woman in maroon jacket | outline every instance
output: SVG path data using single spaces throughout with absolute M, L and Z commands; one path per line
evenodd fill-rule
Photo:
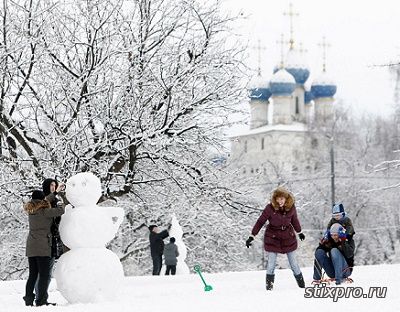
M 280 186 L 274 191 L 270 202 L 263 211 L 253 228 L 250 237 L 246 240 L 246 245 L 249 249 L 254 238 L 268 220 L 264 236 L 264 247 L 268 254 L 268 261 L 266 273 L 266 290 L 272 290 L 275 276 L 274 271 L 276 263 L 277 253 L 287 254 L 288 260 L 298 285 L 301 289 L 305 287 L 303 276 L 295 257 L 295 251 L 297 248 L 297 241 L 294 230 L 299 234 L 300 241 L 306 238 L 301 232 L 301 228 L 294 203 L 294 198 L 292 194 Z

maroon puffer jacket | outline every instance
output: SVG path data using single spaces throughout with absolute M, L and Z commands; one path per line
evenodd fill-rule
M 268 204 L 252 229 L 252 235 L 256 236 L 267 221 L 269 221 L 264 234 L 264 247 L 267 252 L 286 253 L 297 250 L 297 241 L 295 231 L 300 234 L 301 230 L 300 223 L 298 219 L 296 209 L 294 205 L 294 199 L 292 194 L 280 188 L 273 193 L 271 203 Z M 282 191 L 287 199 L 284 207 L 280 210 L 276 200 L 277 196 L 282 196 Z

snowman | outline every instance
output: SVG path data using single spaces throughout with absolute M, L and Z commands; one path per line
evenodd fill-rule
M 178 221 L 175 215 L 172 215 L 171 222 L 171 227 L 169 231 L 169 236 L 175 238 L 175 243 L 177 246 L 179 252 L 179 256 L 177 258 L 176 274 L 179 275 L 185 274 L 189 274 L 190 272 L 189 268 L 185 262 L 187 254 L 187 249 L 182 239 L 183 235 L 183 230 Z M 166 270 L 167 269 L 163 266 L 161 274 L 164 275 Z
M 90 303 L 116 299 L 115 298 L 123 278 L 123 271 L 122 266 L 117 255 L 105 248 L 106 244 L 114 238 L 123 220 L 124 214 L 123 209 L 114 207 L 103 207 L 96 204 L 101 195 L 101 186 L 100 181 L 93 173 L 85 172 L 71 177 L 66 183 L 66 196 L 71 205 L 67 205 L 59 227 L 61 237 L 63 242 L 70 250 L 62 255 L 59 260 L 55 272 L 55 277 L 58 289 L 69 303 Z

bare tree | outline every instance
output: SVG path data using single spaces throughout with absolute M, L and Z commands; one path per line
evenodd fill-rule
M 230 192 L 221 181 L 221 169 L 210 160 L 215 150 L 223 154 L 225 148 L 219 143 L 228 118 L 243 94 L 241 83 L 243 76 L 242 51 L 230 30 L 230 24 L 235 18 L 223 16 L 216 1 L 201 2 L 193 0 L 145 0 L 125 1 L 121 0 L 75 1 L 4 1 L 2 5 L 1 52 L 0 119 L 2 187 L 1 235 L 14 234 L 0 246 L 4 251 L 12 246 L 14 251 L 1 258 L 2 278 L 16 277 L 24 271 L 23 261 L 24 231 L 16 234 L 14 229 L 26 230 L 26 218 L 21 212 L 22 199 L 46 177 L 53 176 L 65 179 L 77 172 L 90 170 L 100 177 L 104 187 L 104 199 L 119 199 L 118 204 L 126 208 L 127 221 L 113 247 L 118 249 L 123 261 L 134 255 L 139 262 L 145 248 L 145 225 L 152 220 L 166 224 L 171 212 L 186 220 L 188 233 L 201 232 L 192 221 L 199 213 L 210 222 L 216 215 L 200 209 L 199 201 L 203 201 L 203 207 L 214 207 L 215 203 L 224 205 L 224 194 Z M 7 267 L 15 256 L 20 263 L 13 269 Z

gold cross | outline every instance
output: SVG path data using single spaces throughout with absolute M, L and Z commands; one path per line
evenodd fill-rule
M 299 16 L 299 13 L 294 11 L 293 9 L 293 5 L 291 2 L 289 5 L 289 11 L 285 12 L 284 10 L 283 15 L 285 16 L 289 16 L 290 22 L 290 41 L 289 39 L 290 45 L 290 49 L 293 49 L 294 47 L 294 31 L 293 22 L 293 18 Z

